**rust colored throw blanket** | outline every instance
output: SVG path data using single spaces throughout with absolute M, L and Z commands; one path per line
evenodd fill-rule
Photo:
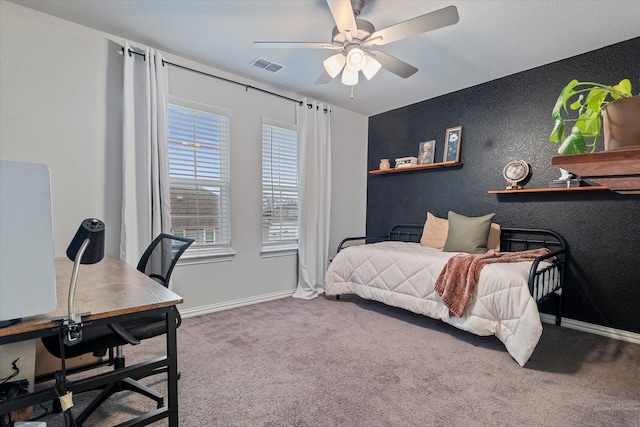
M 483 254 L 458 254 L 448 260 L 436 281 L 434 288 L 440 295 L 442 300 L 452 314 L 458 317 L 462 317 L 469 302 L 476 290 L 481 270 L 485 265 L 493 263 L 508 263 L 530 261 L 549 252 L 546 248 L 541 248 L 515 252 L 499 252 L 491 250 Z

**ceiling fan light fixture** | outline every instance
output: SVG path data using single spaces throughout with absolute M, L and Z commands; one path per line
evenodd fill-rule
M 349 50 L 347 54 L 346 62 L 346 66 L 353 71 L 358 71 L 362 70 L 365 65 L 366 60 L 366 56 L 363 50 L 357 47 Z
M 458 23 L 459 17 L 456 6 L 449 6 L 376 30 L 372 23 L 359 17 L 363 8 L 370 0 L 313 0 L 317 2 L 326 2 L 335 24 L 331 37 L 331 42 L 253 42 L 258 47 L 273 49 L 277 48 L 316 49 L 339 51 L 339 54 L 333 55 L 323 61 L 324 70 L 314 83 L 319 84 L 327 84 L 342 73 L 342 83 L 352 87 L 358 84 L 359 73 L 361 70 L 367 79 L 372 79 L 382 67 L 401 78 L 407 78 L 418 72 L 417 68 L 376 48 L 380 46 L 384 46 L 397 41 Z
M 371 56 L 367 56 L 365 64 L 362 70 L 365 77 L 369 80 L 374 77 L 381 68 L 381 64 L 376 59 Z
M 340 72 L 343 68 L 346 62 L 346 59 L 343 53 L 338 53 L 324 60 L 323 64 L 326 71 L 331 77 L 331 78 L 335 78 Z
M 351 70 L 350 68 L 346 67 L 345 67 L 342 73 L 341 81 L 344 85 L 351 86 L 357 85 L 359 77 L 358 76 L 359 72 L 357 71 Z

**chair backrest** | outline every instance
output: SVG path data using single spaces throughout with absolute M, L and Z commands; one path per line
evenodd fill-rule
M 173 270 L 179 258 L 184 252 L 195 240 L 192 239 L 161 233 L 148 247 L 140 259 L 137 269 L 167 287 Z

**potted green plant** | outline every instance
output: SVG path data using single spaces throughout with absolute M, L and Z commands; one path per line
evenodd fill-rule
M 552 118 L 554 122 L 554 128 L 549 138 L 549 142 L 560 143 L 558 154 L 578 154 L 596 151 L 597 143 L 603 127 L 604 116 L 605 150 L 619 148 L 620 146 L 640 144 L 640 96 L 633 96 L 630 79 L 624 79 L 616 85 L 610 86 L 598 83 L 588 82 L 580 82 L 574 79 L 565 86 L 560 94 L 552 112 Z M 571 123 L 571 132 L 565 137 L 566 123 Z M 619 108 L 623 108 L 622 119 L 617 115 Z M 630 119 L 631 123 L 619 123 L 624 118 Z M 631 112 L 627 112 L 626 108 L 631 108 Z M 610 116 L 616 116 L 613 121 Z M 587 142 L 586 138 L 593 138 Z

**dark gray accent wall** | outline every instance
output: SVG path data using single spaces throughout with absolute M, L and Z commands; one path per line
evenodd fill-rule
M 549 181 L 559 177 L 559 170 L 550 164 L 551 157 L 556 155 L 557 145 L 547 142 L 553 126 L 549 115 L 561 90 L 571 79 L 614 84 L 624 78 L 631 78 L 634 93 L 640 93 L 640 37 L 628 41 L 439 97 L 370 117 L 369 126 L 368 169 L 377 169 L 380 158 L 417 156 L 419 142 L 433 139 L 437 141 L 436 162 L 442 160 L 446 128 L 463 126 L 461 153 L 462 166 L 382 175 L 368 175 L 367 204 L 367 235 L 384 235 L 392 224 L 401 222 L 424 223 L 427 210 L 445 219 L 449 210 L 468 216 L 496 213 L 495 221 L 506 227 L 546 228 L 561 233 L 569 243 L 572 261 L 564 297 L 564 317 L 633 332 L 640 332 L 640 195 L 621 195 L 608 191 L 599 192 L 490 195 L 486 191 L 506 188 L 501 169 L 511 160 L 522 159 L 530 164 L 532 173 L 524 188 L 546 187 Z M 415 78 L 428 78 L 428 70 L 422 70 Z M 552 306 L 545 306 L 542 311 L 552 313 Z

